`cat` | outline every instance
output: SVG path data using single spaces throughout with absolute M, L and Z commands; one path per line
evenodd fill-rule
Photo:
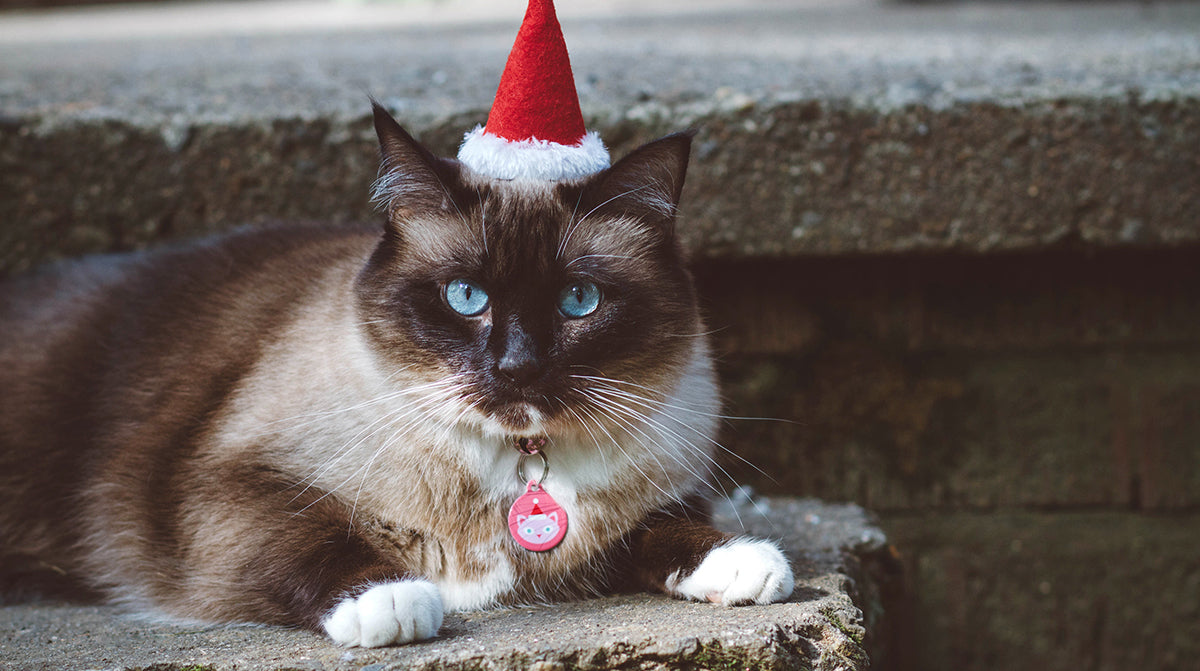
M 8 585 L 43 576 L 71 595 L 92 595 L 165 620 L 263 623 L 309 628 L 347 646 L 382 646 L 435 637 L 445 612 L 644 590 L 729 605 L 779 602 L 793 591 L 793 571 L 775 543 L 717 532 L 707 522 L 718 400 L 711 357 L 675 220 L 692 138 L 680 133 L 650 142 L 592 177 L 557 182 L 485 179 L 453 159 L 435 157 L 376 103 L 373 112 L 383 161 L 374 194 L 387 218 L 382 227 L 277 226 L 243 231 L 154 251 L 83 259 L 7 281 L 0 290 L 0 569 Z M 570 519 L 560 544 L 543 553 L 523 549 L 509 533 L 504 515 L 528 483 L 516 475 L 524 439 L 543 441 L 544 485 Z

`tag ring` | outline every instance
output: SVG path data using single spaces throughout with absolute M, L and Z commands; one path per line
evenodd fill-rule
M 526 483 L 530 481 L 525 474 L 525 463 L 526 459 L 532 456 L 536 456 L 540 458 L 542 462 L 542 471 L 537 483 L 539 487 L 545 480 L 548 474 L 548 460 L 544 453 L 540 450 L 531 454 L 520 453 L 516 467 L 517 475 L 521 482 Z

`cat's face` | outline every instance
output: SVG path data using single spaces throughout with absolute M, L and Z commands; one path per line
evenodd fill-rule
M 547 543 L 556 537 L 560 530 L 559 520 L 557 511 L 549 514 L 525 515 L 519 515 L 517 519 L 518 525 L 517 531 L 521 538 L 527 542 L 534 545 Z
M 478 177 L 453 161 L 435 158 L 411 139 L 387 114 L 377 109 L 376 123 L 384 153 L 384 171 L 377 191 L 390 216 L 385 237 L 362 276 L 359 289 L 370 334 L 388 360 L 410 378 L 428 383 L 445 410 L 495 432 L 513 435 L 550 432 L 570 426 L 626 421 L 676 382 L 699 329 L 695 297 L 673 229 L 674 212 L 686 167 L 689 137 L 676 135 L 645 146 L 599 175 L 574 183 L 504 182 Z

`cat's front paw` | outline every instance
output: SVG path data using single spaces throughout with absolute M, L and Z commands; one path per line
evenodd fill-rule
M 377 647 L 426 639 L 435 636 L 443 621 L 443 606 L 438 588 L 426 580 L 406 580 L 377 585 L 355 598 L 347 598 L 332 609 L 322 622 L 323 628 L 336 643 L 348 646 Z
M 778 547 L 770 541 L 740 538 L 714 548 L 708 553 L 694 572 L 686 576 L 672 575 L 667 581 L 667 589 L 676 595 L 691 599 L 729 605 L 766 604 L 784 600 L 792 593 L 794 585 L 793 573 L 789 563 Z

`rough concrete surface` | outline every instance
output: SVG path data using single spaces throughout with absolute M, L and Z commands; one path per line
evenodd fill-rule
M 811 500 L 741 498 L 738 507 L 726 505 L 718 510 L 718 526 L 781 539 L 788 549 L 799 581 L 790 602 L 758 607 L 727 608 L 648 595 L 619 596 L 580 602 L 447 616 L 439 637 L 429 642 L 376 650 L 338 648 L 315 634 L 265 627 L 214 627 L 147 624 L 123 616 L 110 607 L 51 604 L 18 605 L 0 608 L 0 669 L 370 669 L 489 669 L 726 668 L 856 670 L 868 668 L 867 636 L 881 605 L 875 601 L 873 578 L 865 566 L 887 550 L 884 536 L 858 506 L 825 504 Z
M 699 129 L 680 230 L 698 256 L 708 258 L 953 251 L 1028 250 L 1075 244 L 1097 247 L 1170 246 L 1200 242 L 1200 7 L 1193 3 L 1004 3 L 907 6 L 889 2 L 818 0 L 690 3 L 601 1 L 559 4 L 585 113 L 618 156 L 638 143 L 686 126 Z M 140 247 L 157 240 L 277 219 L 362 220 L 375 217 L 365 195 L 376 166 L 366 96 L 373 93 L 439 152 L 453 153 L 462 133 L 483 121 L 525 3 L 461 1 L 354 5 L 247 3 L 7 14 L 0 23 L 0 272 L 18 271 L 57 256 Z

